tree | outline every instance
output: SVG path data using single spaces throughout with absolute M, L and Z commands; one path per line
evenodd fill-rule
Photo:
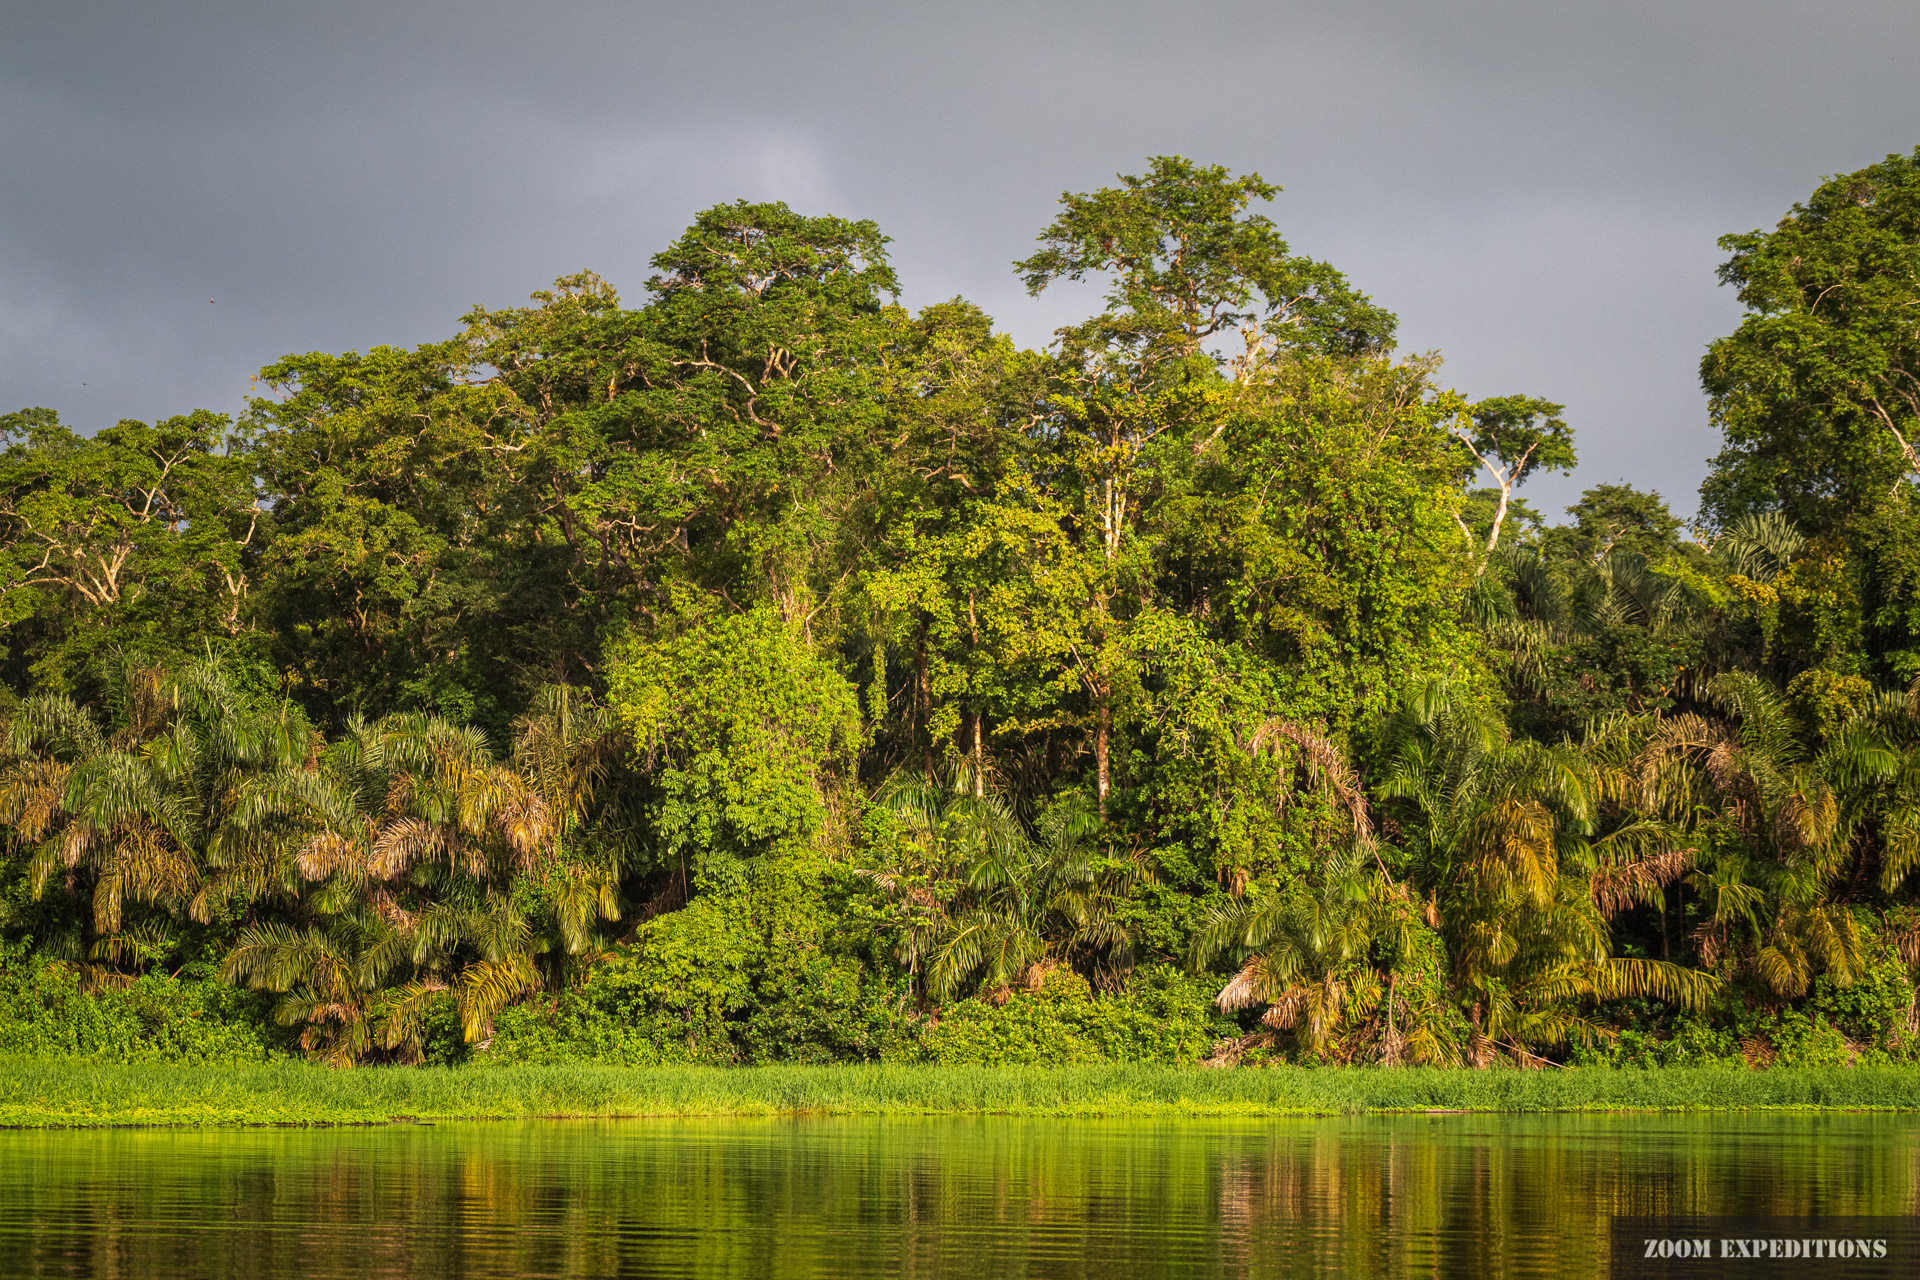
M 1025 480 L 1036 445 L 1028 433 L 1047 384 L 1043 359 L 1017 351 L 977 308 L 956 300 L 927 308 L 907 326 L 884 365 L 893 447 L 878 476 L 860 577 L 877 674 L 868 698 L 903 699 L 904 714 L 896 719 L 876 710 L 871 718 L 881 752 L 918 755 L 923 777 L 932 781 L 941 755 L 968 755 L 973 784 L 984 789 L 992 727 L 1043 714 L 1031 692 L 1033 670 L 1018 656 L 1015 632 L 1026 624 L 1007 611 L 1032 571 L 1031 557 L 1047 533 L 1007 504 L 1032 488 Z
M 1511 692 L 1520 701 L 1510 718 L 1516 728 L 1543 740 L 1581 733 L 1594 721 L 1622 713 L 1669 709 L 1684 699 L 1709 656 L 1719 622 L 1704 584 L 1714 580 L 1692 567 L 1710 563 L 1700 550 L 1678 563 L 1673 555 L 1663 557 L 1664 568 L 1653 567 L 1639 551 L 1608 546 L 1623 537 L 1615 523 L 1581 534 L 1578 529 L 1551 529 L 1536 550 L 1510 546 L 1494 557 L 1501 572 L 1483 579 L 1476 600 L 1484 633 L 1500 653 Z
M 90 711 L 63 694 L 40 693 L 19 707 L 8 724 L 8 760 L 0 775 L 0 819 L 33 848 L 27 879 L 35 898 L 54 893 L 89 904 L 81 925 L 99 942 L 110 940 L 138 922 L 128 911 L 140 908 L 181 921 L 210 921 L 216 903 L 207 883 L 217 859 L 217 835 L 233 814 L 236 798 L 253 779 L 292 767 L 312 750 L 312 732 L 297 710 L 251 706 L 217 662 L 202 662 L 174 672 L 127 656 L 110 679 L 123 711 L 120 723 L 105 731 Z
M 1746 512 L 1778 508 L 1810 535 L 1836 528 L 1880 504 L 1920 468 L 1920 339 L 1911 318 L 1920 297 L 1920 150 L 1823 181 L 1806 202 L 1795 204 L 1773 230 L 1723 236 L 1719 243 L 1731 255 L 1718 272 L 1722 283 L 1734 286 L 1748 312 L 1734 333 L 1713 343 L 1701 364 L 1701 379 L 1725 443 L 1702 490 L 1704 509 L 1722 524 Z
M 1718 986 L 1710 976 L 1664 961 L 1614 956 L 1606 917 L 1607 883 L 1667 883 L 1688 866 L 1657 844 L 1660 833 L 1630 826 L 1593 839 L 1601 790 L 1594 766 L 1577 749 L 1514 740 L 1487 710 L 1439 683 L 1413 691 L 1384 729 L 1379 794 L 1409 834 L 1406 874 L 1430 895 L 1474 1032 L 1468 1056 L 1481 1065 L 1500 1050 L 1525 1063 L 1540 1046 L 1599 1040 L 1607 1033 L 1582 1010 L 1587 1002 L 1647 995 L 1698 1008 Z
M 1408 682 L 1463 675 L 1471 662 L 1460 616 L 1471 573 L 1454 531 L 1460 501 L 1454 481 L 1457 453 L 1444 428 L 1459 408 L 1458 396 L 1434 390 L 1430 362 L 1304 357 L 1255 362 L 1243 379 L 1243 400 L 1218 449 L 1208 451 L 1202 500 L 1189 503 L 1168 564 L 1191 574 L 1181 602 L 1223 639 L 1250 646 L 1275 667 L 1289 714 L 1349 731 L 1370 716 L 1385 711 Z
M 690 583 L 743 607 L 765 601 L 802 626 L 837 626 L 832 607 L 844 602 L 878 466 L 886 407 L 881 366 L 901 327 L 883 237 L 872 223 L 800 216 L 781 204 L 739 203 L 711 208 L 656 259 L 647 305 L 627 310 L 611 287 L 590 272 L 564 277 L 533 296 L 534 307 L 471 311 L 460 338 L 415 349 L 290 356 L 268 367 L 249 418 L 275 527 L 262 592 L 283 665 L 301 673 L 300 697 L 330 726 L 395 710 L 422 710 L 477 720 L 501 739 L 541 686 L 598 683 L 603 638 L 638 620 L 647 630 L 666 624 L 676 584 Z
M 1284 345 L 1341 354 L 1378 351 L 1391 345 L 1396 319 L 1353 290 L 1341 273 L 1325 263 L 1293 255 L 1269 218 L 1245 212 L 1254 200 L 1270 200 L 1281 190 L 1253 173 L 1234 178 L 1224 166 L 1201 166 L 1178 156 L 1151 157 L 1145 176 L 1120 175 L 1121 186 L 1083 194 L 1062 193 L 1063 211 L 1040 237 L 1045 248 L 1015 265 L 1035 296 L 1057 279 L 1081 280 L 1091 273 L 1112 273 L 1113 283 L 1106 314 L 1082 327 L 1100 345 L 1121 344 L 1146 354 L 1158 346 L 1186 356 L 1216 335 L 1254 323 Z
M 223 966 L 228 979 L 284 995 L 275 1014 L 286 1025 L 305 1025 L 301 1044 L 327 1061 L 348 1064 L 376 1047 L 419 1061 L 427 1003 L 444 992 L 453 1000 L 467 1042 L 482 1039 L 500 1007 L 541 987 L 535 956 L 544 951 L 583 949 L 581 915 L 617 916 L 611 885 L 584 866 L 572 876 L 590 907 L 540 894 L 533 874 L 555 855 L 555 819 L 537 785 L 494 761 L 481 734 L 432 717 L 398 714 L 374 724 L 358 723 L 309 765 L 286 767 L 248 782 L 219 836 L 212 860 L 222 869 L 212 892 L 240 898 L 298 897 L 315 924 L 256 921 L 243 930 Z
M 1266 180 L 1169 156 L 1062 202 L 1017 270 L 1031 291 L 1097 278 L 1105 300 L 1041 352 L 1022 350 L 963 298 L 906 312 L 877 226 L 761 202 L 713 206 L 663 249 L 632 304 L 591 271 L 563 276 L 522 306 L 469 311 L 448 341 L 279 359 L 239 425 L 205 412 L 80 435 L 42 408 L 0 418 L 0 951 L 21 940 L 103 984 L 149 969 L 255 987 L 311 1054 L 332 1062 L 437 1060 L 533 1025 L 601 1053 L 750 1059 L 906 1050 L 935 1003 L 1083 978 L 1110 992 L 1128 984 L 1134 957 L 1210 968 L 1159 993 L 1240 1020 L 1214 1060 L 1527 1063 L 1629 1028 L 1659 1034 L 1721 990 L 1760 1021 L 1863 1001 L 1848 983 L 1901 987 L 1889 949 L 1920 957 L 1913 870 L 1920 865 L 1920 435 L 1912 323 L 1920 152 L 1828 183 L 1775 230 L 1727 241 L 1748 315 L 1705 366 L 1727 444 L 1707 491 L 1711 542 L 1691 543 L 1659 494 L 1599 484 L 1544 529 L 1522 486 L 1576 458 L 1561 406 L 1517 394 L 1472 403 L 1437 382 L 1438 356 L 1394 357 L 1394 318 L 1278 235 Z
M 1045 432 L 1058 461 L 1051 494 L 1073 510 L 1086 633 L 1074 646 L 1091 711 L 1096 795 L 1104 815 L 1110 788 L 1115 703 L 1138 678 L 1141 644 L 1129 635 L 1136 621 L 1153 615 L 1133 602 L 1148 600 L 1163 537 L 1162 510 L 1185 484 L 1195 458 L 1226 430 L 1234 399 L 1205 343 L 1229 329 L 1244 327 L 1249 361 L 1270 343 L 1308 351 L 1367 352 L 1390 345 L 1394 321 L 1324 264 L 1292 256 L 1271 222 L 1247 207 L 1278 192 L 1255 173 L 1234 179 L 1223 166 L 1203 167 L 1179 157 L 1155 157 L 1146 176 L 1121 175 L 1121 187 L 1062 196 L 1063 211 L 1040 237 L 1044 249 L 1016 265 L 1033 295 L 1057 280 L 1107 272 L 1112 280 L 1104 312 L 1058 333 L 1059 385 Z
M 1782 699 L 1762 681 L 1747 673 L 1728 673 L 1703 692 L 1718 715 L 1685 714 L 1639 727 L 1639 747 L 1622 774 L 1640 811 L 1677 824 L 1701 852 L 1688 882 L 1701 901 L 1704 918 L 1692 937 L 1705 964 L 1748 969 L 1778 995 L 1802 995 L 1821 971 L 1845 986 L 1863 969 L 1863 942 L 1855 919 L 1834 894 L 1862 837 L 1860 806 L 1848 800 L 1891 780 L 1899 771 L 1899 756 L 1868 733 L 1841 734 L 1816 754 L 1808 752 Z M 1901 836 L 1913 820 L 1910 799 L 1894 807 L 1887 883 L 1897 883 L 1910 856 Z M 1615 759 L 1633 743 L 1633 726 L 1622 725 Z
M 1494 482 L 1497 494 L 1485 549 L 1490 555 L 1497 546 L 1515 489 L 1538 469 L 1571 471 L 1576 461 L 1570 430 L 1560 416 L 1564 406 L 1531 397 L 1514 395 L 1489 398 L 1471 405 L 1466 415 L 1470 424 L 1456 427 L 1456 434 Z
M 970 785 L 983 794 L 993 770 L 987 743 L 994 733 L 1016 742 L 1075 721 L 1063 708 L 1090 669 L 1082 620 L 1075 608 L 1084 597 L 1084 586 L 1070 571 L 1082 563 L 1062 526 L 1068 514 L 1046 498 L 1030 477 L 1017 470 L 1000 476 L 991 495 L 961 503 L 949 518 L 918 521 L 887 539 L 887 565 L 874 567 L 865 577 L 865 589 L 883 628 L 912 635 L 910 706 L 924 736 L 923 774 L 930 780 L 939 768 L 938 755 L 961 759 Z
M 527 535 L 534 529 L 544 476 L 535 453 L 532 416 L 503 388 L 470 378 L 474 353 L 462 343 L 442 341 L 409 352 L 384 346 L 361 353 L 289 355 L 261 371 L 267 393 L 252 400 L 248 422 L 259 439 L 253 455 L 272 513 L 271 538 L 262 552 L 260 603 L 281 667 L 298 673 L 297 693 L 318 722 L 337 730 L 355 715 L 373 719 L 399 709 L 481 720 L 502 734 L 534 685 L 554 677 L 550 670 L 525 670 L 521 610 L 552 598 Z
M 1067 804 L 1049 811 L 1039 822 L 1039 840 L 1001 839 L 984 841 L 966 869 L 966 890 L 936 948 L 928 976 L 935 995 L 950 997 L 978 990 L 1002 1003 L 1017 983 L 1034 981 L 1056 964 L 1125 964 L 1130 939 L 1115 910 L 1132 869 L 1100 855 L 1097 845 L 1100 823 L 1096 816 Z
M 1596 562 L 1617 550 L 1637 554 L 1651 565 L 1679 552 L 1684 545 L 1679 536 L 1683 521 L 1672 514 L 1658 493 L 1640 491 L 1627 484 L 1603 484 L 1587 489 L 1566 512 L 1574 518 L 1571 526 L 1558 526 L 1542 536 L 1543 550 L 1550 555 Z
M 512 759 L 523 784 L 537 799 L 555 850 L 538 887 L 560 936 L 548 955 L 561 959 L 586 955 L 597 941 L 594 934 L 596 923 L 619 918 L 621 879 L 645 863 L 646 819 L 640 808 L 630 742 L 613 709 L 577 688 L 551 685 L 537 693 L 529 712 L 518 721 Z
M 1264 1008 L 1257 1029 L 1227 1049 L 1229 1061 L 1281 1031 L 1294 1031 L 1308 1055 L 1345 1061 L 1373 1059 L 1389 1064 L 1453 1065 L 1461 1051 L 1449 1033 L 1444 999 L 1434 1000 L 1434 974 L 1422 971 L 1432 936 L 1415 918 L 1413 904 L 1377 870 L 1369 849 L 1356 842 L 1330 849 L 1311 881 L 1294 881 L 1255 896 L 1230 898 L 1209 906 L 1196 929 L 1191 959 L 1201 965 L 1230 952 L 1240 966 L 1218 995 L 1217 1004 L 1226 1012 Z
M 151 425 L 126 419 L 88 439 L 75 435 L 48 409 L 27 409 L 0 419 L 0 623 L 17 648 L 38 651 L 42 679 L 72 690 L 95 656 L 113 648 L 138 648 L 180 655 L 204 637 L 229 642 L 251 629 L 262 520 L 244 440 L 223 416 L 201 411 Z
M 560 515 L 588 532 L 638 546 L 666 563 L 646 576 L 655 581 L 684 577 L 743 605 L 767 601 L 788 621 L 806 626 L 842 586 L 845 567 L 838 540 L 863 479 L 873 468 L 885 408 L 875 372 L 899 322 L 887 304 L 899 287 L 885 254 L 886 239 L 873 223 L 797 215 L 785 205 L 741 202 L 705 210 L 681 238 L 655 258 L 641 340 L 624 369 L 611 370 L 604 403 L 569 419 L 603 442 L 588 483 Z
M 894 936 L 896 958 L 906 967 L 910 981 L 922 986 L 929 963 L 953 929 L 950 910 L 967 869 L 986 858 L 1009 862 L 1029 838 L 1008 803 L 977 769 L 975 762 L 963 757 L 960 763 L 940 769 L 934 777 L 917 777 L 903 770 L 887 782 L 876 799 L 895 822 L 894 839 L 876 864 L 857 872 L 885 894 L 884 927 Z
M 617 657 L 610 675 L 612 704 L 631 737 L 636 763 L 651 785 L 647 812 L 656 859 L 680 867 L 683 881 L 724 888 L 740 874 L 739 860 L 765 853 L 776 841 L 811 838 L 827 820 L 829 798 L 863 738 L 855 689 L 831 664 L 809 646 L 799 628 L 764 606 L 743 614 L 693 615 L 683 633 L 632 646 Z

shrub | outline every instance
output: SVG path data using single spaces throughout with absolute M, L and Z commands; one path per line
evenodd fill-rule
M 1820 1013 L 1809 1014 L 1789 1007 L 1762 1022 L 1762 1033 L 1775 1054 L 1772 1065 L 1781 1067 L 1826 1068 L 1851 1066 L 1853 1055 L 1844 1035 Z
M 1906 969 L 1892 949 L 1876 938 L 1863 972 L 1849 986 L 1836 985 L 1827 974 L 1815 979 L 1806 1007 L 1809 1012 L 1831 1023 L 1845 1038 L 1873 1052 L 1903 1059 L 1913 1057 L 1914 1047 L 1906 1033 L 1906 1019 L 1916 994 Z
M 792 628 L 764 608 L 744 614 L 713 616 L 676 637 L 623 649 L 608 676 L 613 703 L 654 772 L 657 791 L 648 815 L 663 851 L 689 860 L 704 887 L 737 888 L 740 858 L 765 852 L 775 841 L 808 839 L 824 823 L 823 776 L 850 763 L 861 733 L 855 688 Z
M 1191 1063 L 1205 1057 L 1216 1041 L 1238 1032 L 1238 1027 L 1211 1007 L 1218 981 L 1208 976 L 1189 976 L 1165 965 L 1138 969 L 1123 992 L 1096 995 L 1083 977 L 1065 967 L 1050 970 L 1037 990 L 1016 993 L 999 1007 L 976 997 L 951 1006 L 925 1037 L 926 1056 L 945 1065 L 1015 1064 L 1048 1065 L 1101 1062 Z
M 216 981 L 185 981 L 155 972 L 124 986 L 85 990 L 79 969 L 72 965 L 27 955 L 21 949 L 0 949 L 0 1055 L 74 1059 L 102 1062 L 213 1065 L 262 1062 L 285 1052 L 284 1035 L 269 1022 L 267 999 Z
M 905 979 L 860 930 L 848 928 L 847 886 L 839 869 L 806 851 L 789 849 L 747 869 L 741 888 L 702 896 L 683 909 L 645 923 L 631 942 L 594 967 L 583 987 L 500 1013 L 486 1057 L 494 1061 L 585 1061 L 624 1064 L 810 1062 L 896 1060 L 918 1056 L 918 1022 L 911 1012 Z

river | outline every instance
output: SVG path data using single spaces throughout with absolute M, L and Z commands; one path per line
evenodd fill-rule
M 299 1129 L 16 1131 L 0 1133 L 0 1275 L 330 1280 L 334 1277 L 1073 1277 L 1606 1276 L 1608 1221 L 1615 1215 L 1913 1215 L 1920 1206 L 1920 1117 L 1880 1115 L 1446 1115 L 1218 1122 L 964 1118 L 544 1121 Z

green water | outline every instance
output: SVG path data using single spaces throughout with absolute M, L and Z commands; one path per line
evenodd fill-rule
M 1897 1116 L 1440 1116 L 1189 1124 L 991 1118 L 522 1122 L 332 1129 L 17 1131 L 0 1133 L 0 1275 L 324 1280 L 337 1277 L 729 1276 L 926 1277 L 1458 1276 L 1604 1276 L 1610 1215 L 1912 1215 L 1920 1206 L 1920 1118 Z

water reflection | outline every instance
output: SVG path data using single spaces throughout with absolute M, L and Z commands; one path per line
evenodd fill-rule
M 0 1134 L 0 1275 L 330 1280 L 334 1277 L 706 1276 L 1142 1277 L 1449 1276 L 1604 1276 L 1607 1220 L 1614 1214 L 1872 1215 L 1920 1211 L 1920 1120 L 1908 1117 L 1443 1116 L 1365 1119 L 1170 1123 L 983 1119 L 546 1122 L 306 1130 L 16 1132 Z

